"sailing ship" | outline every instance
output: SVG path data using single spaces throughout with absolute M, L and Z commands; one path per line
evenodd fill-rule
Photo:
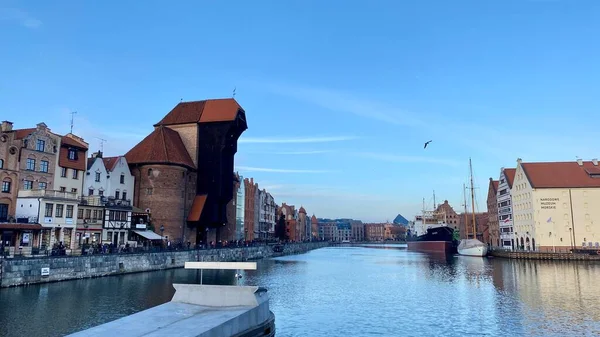
M 421 215 L 417 215 L 411 227 L 410 234 L 407 239 L 407 249 L 422 252 L 444 253 L 455 254 L 458 242 L 455 238 L 454 229 L 447 225 L 447 217 L 445 211 L 439 209 L 429 210 L 425 210 L 425 201 L 423 201 L 423 210 Z M 434 194 L 434 208 L 435 206 L 435 192 Z
M 475 199 L 473 181 L 473 175 L 472 164 L 471 159 L 469 159 L 470 175 L 470 190 L 471 194 L 472 222 L 473 238 L 471 239 L 469 238 L 468 219 L 466 199 L 466 193 L 465 196 L 465 221 L 466 239 L 461 240 L 458 246 L 457 250 L 460 255 L 482 257 L 487 255 L 488 250 L 487 245 L 476 238 L 476 232 L 475 203 Z

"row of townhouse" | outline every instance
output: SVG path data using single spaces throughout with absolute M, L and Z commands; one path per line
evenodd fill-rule
M 597 159 L 586 161 L 580 160 L 568 162 L 535 162 L 527 163 L 518 158 L 516 168 L 501 168 L 499 180 L 490 179 L 487 202 L 489 216 L 490 246 L 506 249 L 555 252 L 566 252 L 576 249 L 600 249 L 600 167 Z
M 289 205 L 283 202 L 280 208 L 279 206 L 277 213 L 278 215 L 278 221 L 285 226 L 284 236 L 287 240 L 297 242 L 314 240 L 318 238 L 318 222 L 316 217 L 313 213 L 312 217 L 307 215 L 306 209 L 302 206 L 298 209 L 293 205 Z
M 134 190 L 134 180 L 124 157 L 102 158 L 102 153 L 96 153 L 88 159 L 88 143 L 74 134 L 59 135 L 51 131 L 45 123 L 38 123 L 35 128 L 14 129 L 11 122 L 3 121 L 0 131 L 0 178 L 2 185 L 0 196 L 0 231 L 1 245 L 12 254 L 19 253 L 24 255 L 42 253 L 61 244 L 68 250 L 78 249 L 84 243 L 107 243 L 122 244 L 139 241 L 130 234 L 132 222 L 143 230 L 148 217 L 142 212 L 134 212 L 131 201 Z
M 319 236 L 321 240 L 340 242 L 350 241 L 354 242 L 396 240 L 405 241 L 407 228 L 405 225 L 392 223 L 364 223 L 360 220 L 346 219 L 318 219 L 318 224 Z

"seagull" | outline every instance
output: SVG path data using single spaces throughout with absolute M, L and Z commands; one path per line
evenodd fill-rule
M 427 146 L 429 146 L 427 145 L 433 141 L 431 140 L 427 142 L 426 142 L 424 146 L 424 148 L 425 150 Z

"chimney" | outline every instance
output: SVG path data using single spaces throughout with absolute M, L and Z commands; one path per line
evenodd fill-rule
M 1 126 L 1 131 L 4 132 L 12 131 L 13 126 L 13 122 L 7 121 L 2 121 Z
M 577 159 L 577 162 L 579 166 L 583 166 L 583 160 L 581 159 Z
M 593 161 L 592 162 L 594 166 L 598 166 L 598 160 L 599 159 L 595 158 L 591 160 Z
M 102 158 L 103 155 L 101 151 L 96 151 L 98 152 L 94 152 L 92 155 L 92 158 Z

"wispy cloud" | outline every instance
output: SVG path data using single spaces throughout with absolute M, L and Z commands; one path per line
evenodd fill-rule
M 360 157 L 392 162 L 405 163 L 427 163 L 443 165 L 454 166 L 460 166 L 465 164 L 455 160 L 440 158 L 429 157 L 421 156 L 408 156 L 389 154 L 382 153 L 364 152 L 358 152 L 353 154 Z
M 16 22 L 21 25 L 27 28 L 34 29 L 38 28 L 42 25 L 42 21 L 39 20 L 33 17 L 26 12 L 22 10 L 15 8 L 0 8 L 0 21 L 11 21 Z
M 357 137 L 349 136 L 326 136 L 324 137 L 304 137 L 292 138 L 258 137 L 243 137 L 238 140 L 239 143 L 314 143 L 335 142 L 346 141 L 358 139 Z
M 331 153 L 335 151 L 329 150 L 316 150 L 310 151 L 275 151 L 271 152 L 265 151 L 251 151 L 247 153 L 256 154 L 261 154 L 280 155 L 305 155 L 320 154 Z
M 265 89 L 273 93 L 311 103 L 333 111 L 350 113 L 358 116 L 397 125 L 416 127 L 426 126 L 427 122 L 421 117 L 417 117 L 417 114 L 409 112 L 405 110 L 378 102 L 366 99 L 362 99 L 350 94 L 330 89 L 311 87 L 296 86 L 281 84 L 261 84 Z
M 312 170 L 294 169 L 290 169 L 268 168 L 257 167 L 243 166 L 237 166 L 236 169 L 240 171 L 251 172 L 259 172 L 282 173 L 331 173 L 335 171 L 323 170 Z

